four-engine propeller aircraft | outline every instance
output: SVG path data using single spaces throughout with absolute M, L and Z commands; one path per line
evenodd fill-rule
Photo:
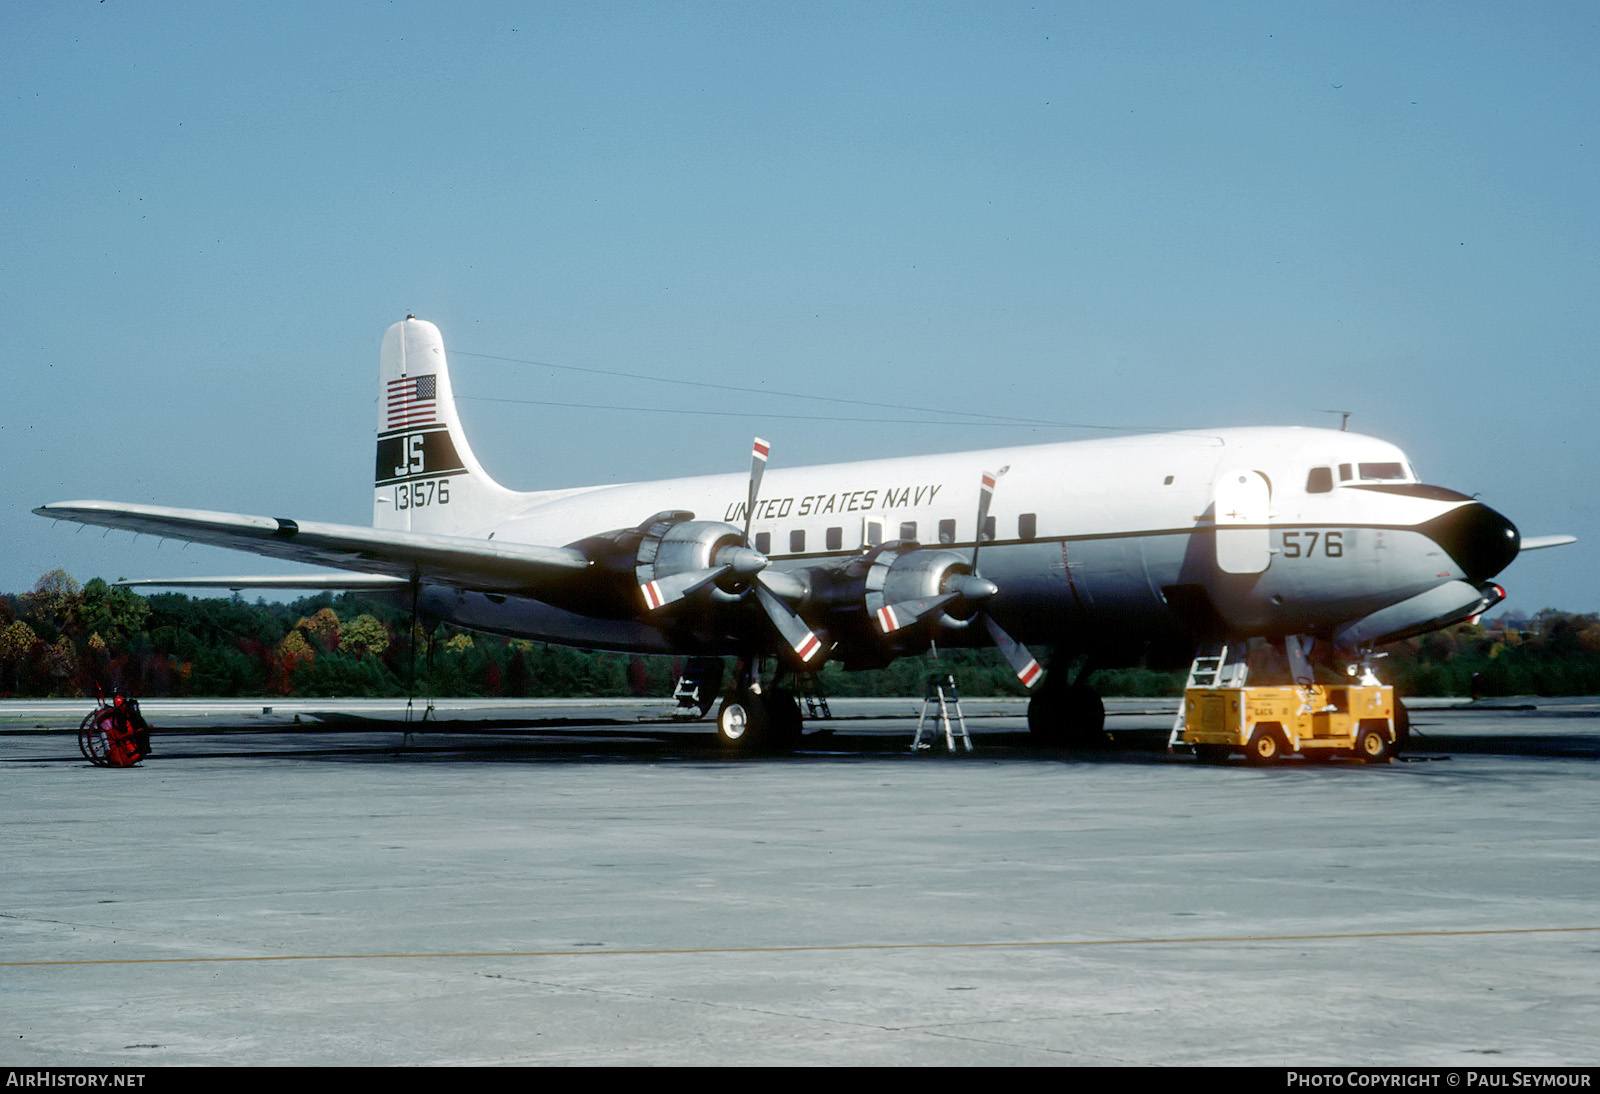
M 739 671 L 717 717 L 723 740 L 742 747 L 793 744 L 802 723 L 787 677 L 837 658 L 846 668 L 876 666 L 938 645 L 995 645 L 1032 694 L 1029 728 L 1048 742 L 1101 733 L 1104 706 L 1084 681 L 1092 669 L 1130 663 L 1153 649 L 1193 654 L 1199 641 L 1284 640 L 1293 660 L 1314 643 L 1329 659 L 1354 658 L 1379 643 L 1445 626 L 1487 610 L 1505 595 L 1491 580 L 1523 550 L 1573 541 L 1569 535 L 1525 541 L 1507 518 L 1463 493 L 1420 483 L 1403 453 L 1389 442 L 1337 430 L 1254 428 L 1160 434 L 766 471 L 768 444 L 757 439 L 749 473 L 518 493 L 496 484 L 473 456 L 457 414 L 442 338 L 435 325 L 410 317 L 388 329 L 381 346 L 373 527 L 96 501 L 56 502 L 36 514 L 355 571 L 350 578 L 239 577 L 140 582 L 171 586 L 408 590 L 425 617 L 475 629 L 597 649 L 738 659 Z M 764 688 L 760 668 L 771 657 L 778 667 Z M 1051 651 L 1046 673 L 1028 647 Z M 1068 669 L 1083 656 L 1076 683 Z

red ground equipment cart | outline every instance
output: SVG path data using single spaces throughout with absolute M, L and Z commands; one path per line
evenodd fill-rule
M 102 697 L 99 706 L 84 719 L 79 729 L 79 747 L 83 755 L 95 765 L 110 767 L 129 767 L 137 763 L 150 753 L 150 728 L 140 713 L 137 701 L 131 697 L 118 693 L 108 702 Z

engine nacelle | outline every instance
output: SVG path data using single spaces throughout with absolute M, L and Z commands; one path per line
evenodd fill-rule
M 727 565 L 734 565 L 735 580 L 742 580 L 750 567 L 739 565 L 745 554 L 754 554 L 745 548 L 742 529 L 727 523 L 681 519 L 682 514 L 670 514 L 656 520 L 643 530 L 635 561 L 635 572 L 641 586 L 682 575 L 703 573 Z M 713 599 L 729 603 L 740 599 L 744 590 L 723 588 L 721 582 L 713 582 L 706 590 Z
M 970 623 L 975 605 L 964 596 L 971 591 L 972 572 L 969 557 L 947 549 L 921 548 L 914 543 L 890 544 L 875 556 L 865 578 L 863 602 L 870 618 L 882 620 L 881 613 L 898 605 L 916 605 L 944 598 L 946 603 L 928 613 L 942 628 L 959 629 Z M 895 630 L 879 621 L 879 630 Z

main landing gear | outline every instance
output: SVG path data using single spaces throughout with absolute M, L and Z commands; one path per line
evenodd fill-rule
M 723 700 L 717 714 L 717 730 L 720 743 L 731 751 L 748 754 L 792 751 L 800 742 L 803 726 L 799 703 L 793 691 L 779 683 L 784 675 L 782 668 L 771 685 L 762 685 L 757 666 L 741 661 L 736 670 L 736 682 L 733 692 Z
M 1027 705 L 1029 732 L 1037 743 L 1048 747 L 1096 748 L 1106 745 L 1104 704 L 1097 692 L 1085 682 L 1094 667 L 1086 661 L 1073 683 L 1065 670 L 1052 670 Z

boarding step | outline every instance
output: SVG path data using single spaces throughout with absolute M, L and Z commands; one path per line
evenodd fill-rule
M 797 697 L 805 703 L 807 720 L 831 719 L 832 715 L 821 681 L 821 674 L 817 672 L 802 672 L 795 675 L 795 688 Z
M 1185 687 L 1185 694 L 1189 689 L 1203 688 L 1244 687 L 1248 677 L 1247 648 L 1243 642 L 1214 642 L 1201 645 L 1191 665 Z M 1170 752 L 1182 744 L 1185 721 L 1185 701 L 1181 696 L 1170 734 L 1167 747 Z

